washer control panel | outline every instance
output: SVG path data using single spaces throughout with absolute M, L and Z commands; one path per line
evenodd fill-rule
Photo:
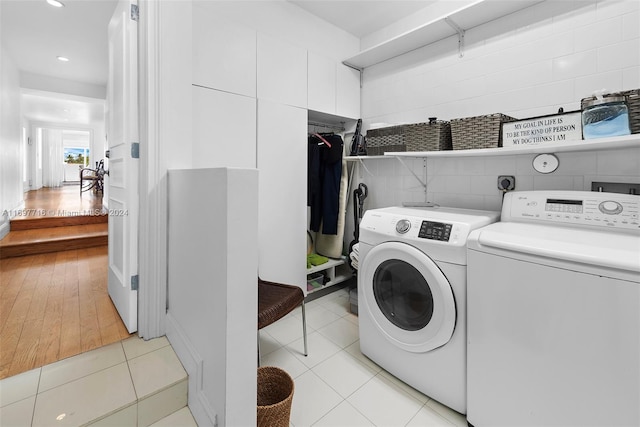
M 428 221 L 422 221 L 418 237 L 427 239 L 443 241 L 448 242 L 451 234 L 452 228 L 452 224 L 438 222 Z
M 507 193 L 503 202 L 502 221 L 538 221 L 611 228 L 640 230 L 640 196 L 612 193 L 572 191 L 524 191 Z

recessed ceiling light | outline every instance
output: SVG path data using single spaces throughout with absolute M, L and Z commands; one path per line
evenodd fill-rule
M 61 2 L 57 0 L 46 0 L 48 4 L 49 4 L 52 6 L 60 8 L 60 7 L 64 7 L 64 4 Z
M 69 58 L 61 56 L 57 56 L 57 59 L 62 62 L 68 62 L 69 60 Z

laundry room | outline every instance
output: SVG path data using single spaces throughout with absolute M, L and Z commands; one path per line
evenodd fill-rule
M 140 180 L 134 200 L 139 229 L 120 244 L 136 269 L 131 279 L 132 304 L 140 345 L 171 347 L 184 379 L 168 388 L 174 397 L 151 396 L 157 425 L 362 426 L 640 426 L 640 283 L 640 2 L 636 0 L 365 0 L 137 1 L 139 110 L 135 170 Z M 136 404 L 118 402 L 83 422 L 138 424 L 144 401 L 136 396 Z M 36 383 L 29 410 L 17 416 L 20 401 L 2 406 L 1 418 L 35 426 L 41 392 Z M 19 102 L 20 70 L 3 60 L 2 92 Z M 2 170 L 1 210 L 13 208 L 22 184 Z M 2 139 L 3 164 L 20 163 L 18 146 Z M 3 105 L 1 125 L 20 120 Z M 182 409 L 184 418 L 159 420 Z M 115 161 L 106 181 L 118 179 Z M 9 218 L 2 217 L 0 231 L 9 228 Z

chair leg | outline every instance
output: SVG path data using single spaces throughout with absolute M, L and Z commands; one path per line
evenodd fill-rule
M 260 344 L 260 333 L 258 329 L 257 331 L 257 366 L 260 367 L 261 365 L 261 361 Z
M 308 354 L 307 341 L 306 320 L 306 319 L 305 303 L 303 299 L 302 304 L 302 312 L 303 330 L 304 350 L 304 356 L 306 357 Z

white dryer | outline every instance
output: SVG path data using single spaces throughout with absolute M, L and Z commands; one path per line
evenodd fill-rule
M 358 297 L 360 346 L 362 353 L 396 377 L 432 398 L 461 413 L 466 413 L 466 246 L 468 234 L 475 229 L 497 221 L 500 213 L 495 212 L 448 208 L 393 208 L 367 210 L 360 224 L 359 248 Z
M 510 192 L 504 198 L 501 222 L 472 232 L 468 245 L 468 423 L 476 427 L 495 426 L 640 426 L 640 210 L 640 196 L 592 192 Z

